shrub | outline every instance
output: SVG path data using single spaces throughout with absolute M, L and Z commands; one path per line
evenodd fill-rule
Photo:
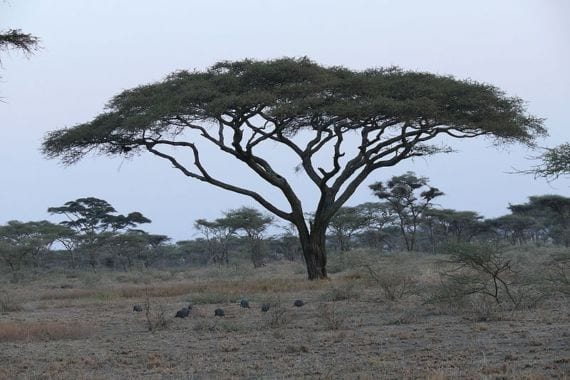
M 324 295 L 324 299 L 328 301 L 340 301 L 354 299 L 358 299 L 361 295 L 359 291 L 356 290 L 353 283 L 347 283 L 345 284 L 337 285 L 332 287 L 327 291 L 326 291 Z
M 146 323 L 148 330 L 152 332 L 158 330 L 166 329 L 168 327 L 169 321 L 166 317 L 166 312 L 163 306 L 159 304 L 156 308 L 151 304 L 150 297 L 149 293 L 146 293 L 145 298 L 144 306 Z
M 378 285 L 384 297 L 390 301 L 396 301 L 404 298 L 407 296 L 415 293 L 417 285 L 417 281 L 409 274 L 398 268 L 391 268 L 391 270 L 385 269 L 381 271 L 377 271 L 372 268 L 372 266 L 368 265 L 366 267 L 370 276 Z
M 22 310 L 20 303 L 16 301 L 16 300 L 10 293 L 6 292 L 0 292 L 0 313 L 5 313 L 18 311 Z
M 464 306 L 469 303 L 473 304 L 474 296 L 481 296 L 493 300 L 496 305 L 507 305 L 515 308 L 532 307 L 545 296 L 537 277 L 530 275 L 528 270 L 524 271 L 514 269 L 513 258 L 501 251 L 498 246 L 486 244 L 452 244 L 447 246 L 449 258 L 444 264 L 452 268 L 441 272 L 442 282 L 431 297 L 431 301 L 441 301 L 459 306 Z M 477 300 L 477 304 L 484 304 Z
M 570 251 L 565 251 L 553 254 L 548 264 L 547 273 L 547 278 L 554 290 L 562 293 L 566 295 L 570 295 Z
M 319 315 L 326 328 L 330 330 L 337 330 L 344 326 L 345 321 L 345 317 L 337 310 L 335 301 L 329 304 L 323 304 L 319 305 Z
M 267 315 L 266 323 L 269 328 L 277 328 L 282 327 L 286 325 L 291 321 L 291 317 L 287 310 L 282 306 L 279 300 L 272 304 L 270 310 L 266 313 Z

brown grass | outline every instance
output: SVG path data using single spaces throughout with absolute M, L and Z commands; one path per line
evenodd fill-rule
M 441 279 L 435 257 L 407 256 L 386 258 L 375 255 L 368 260 L 377 275 L 395 272 L 413 276 L 418 283 L 417 292 L 393 302 L 386 298 L 364 264 L 331 275 L 331 280 L 311 282 L 291 264 L 276 263 L 254 270 L 244 265 L 224 268 L 202 268 L 172 272 L 134 272 L 126 274 L 99 272 L 86 281 L 80 278 L 52 277 L 30 284 L 8 284 L 3 290 L 22 305 L 22 309 L 0 317 L 0 355 L 5 365 L 0 364 L 0 378 L 56 378 L 60 379 L 93 378 L 344 378 L 424 378 L 436 380 L 464 378 L 497 378 L 516 379 L 567 378 L 570 368 L 567 326 L 570 322 L 569 299 L 559 294 L 534 308 L 511 311 L 494 310 L 475 302 L 456 305 L 424 303 Z M 168 322 L 168 328 L 150 332 L 145 312 L 134 312 L 132 305 L 146 302 L 158 313 L 153 322 Z M 195 306 L 187 319 L 174 318 L 176 311 L 190 303 Z M 85 325 L 45 321 L 89 321 L 97 330 Z M 252 308 L 241 308 L 238 301 L 241 297 L 249 299 Z M 222 307 L 227 315 L 222 318 L 214 317 L 214 308 Z M 294 299 L 304 299 L 305 307 L 293 307 Z M 272 307 L 265 313 L 260 310 L 262 303 L 269 303 Z M 61 343 L 56 339 L 78 339 Z M 143 277 L 153 281 L 140 282 Z
M 44 292 L 39 296 L 39 300 L 69 300 L 78 299 L 111 300 L 123 298 L 133 298 L 154 297 L 158 298 L 173 297 L 188 295 L 197 295 L 192 299 L 194 303 L 232 302 L 240 298 L 241 294 L 272 293 L 317 289 L 325 287 L 327 283 L 319 282 L 299 281 L 299 279 L 291 278 L 259 279 L 250 278 L 252 279 L 219 280 L 207 282 L 182 281 L 152 286 L 123 285 L 104 289 L 87 289 L 83 288 L 51 289 Z
M 94 332 L 93 326 L 89 324 L 81 322 L 2 322 L 0 325 L 0 342 L 33 341 L 45 341 L 66 340 L 81 339 L 91 336 Z
M 6 313 L 18 311 L 21 311 L 22 309 L 21 305 L 12 294 L 5 292 L 0 292 L 0 313 Z

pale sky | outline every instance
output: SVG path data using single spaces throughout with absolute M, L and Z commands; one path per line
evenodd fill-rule
M 524 98 L 531 114 L 545 118 L 550 137 L 539 142 L 548 147 L 570 140 L 570 128 L 567 118 L 570 102 L 570 2 L 563 0 L 403 1 L 245 0 L 173 1 L 139 0 L 13 0 L 0 2 L 0 30 L 17 28 L 40 37 L 43 49 L 28 59 L 18 53 L 2 54 L 0 89 L 0 160 L 2 181 L 0 188 L 0 225 L 10 220 L 60 220 L 47 214 L 47 209 L 81 197 L 93 196 L 107 200 L 122 214 L 137 210 L 154 221 L 144 229 L 180 240 L 197 237 L 192 225 L 196 218 L 216 219 L 226 209 L 257 205 L 251 200 L 184 177 L 160 159 L 146 155 L 129 160 L 90 157 L 71 167 L 62 167 L 58 162 L 44 159 L 39 150 L 44 133 L 93 119 L 111 97 L 126 89 L 159 80 L 173 71 L 183 69 L 204 69 L 220 60 L 265 59 L 306 56 L 323 65 L 341 65 L 355 70 L 394 65 L 407 69 L 454 75 L 496 85 L 509 95 Z M 524 203 L 530 195 L 555 194 L 570 196 L 570 178 L 563 178 L 550 183 L 527 176 L 508 174 L 513 168 L 526 169 L 535 163 L 525 158 L 536 154 L 516 145 L 498 149 L 489 141 L 464 140 L 453 145 L 458 153 L 410 161 L 389 169 L 375 172 L 347 204 L 352 205 L 375 200 L 366 185 L 411 170 L 427 178 L 448 195 L 439 199 L 441 207 L 476 211 L 489 218 L 506 214 L 508 203 Z M 210 157 L 220 177 L 234 178 L 238 170 L 215 156 Z M 299 192 L 308 212 L 316 200 L 315 189 L 303 186 Z M 295 162 L 284 167 L 293 178 Z

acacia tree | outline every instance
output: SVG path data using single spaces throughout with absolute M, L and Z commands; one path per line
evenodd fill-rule
M 112 98 L 103 113 L 88 122 L 48 133 L 43 143 L 43 152 L 47 158 L 59 158 L 65 164 L 73 164 L 90 152 L 106 155 L 132 155 L 146 151 L 167 161 L 184 175 L 251 198 L 275 215 L 296 225 L 310 279 L 326 278 L 325 234 L 331 218 L 373 171 L 396 164 L 405 159 L 448 151 L 447 147 L 425 144 L 440 135 L 462 138 L 471 138 L 485 135 L 497 138 L 499 142 L 515 142 L 532 143 L 535 137 L 545 133 L 541 120 L 527 114 L 522 99 L 507 96 L 495 86 L 450 77 L 391 68 L 354 71 L 341 67 L 324 67 L 306 58 L 285 58 L 267 61 L 248 60 L 218 63 L 204 71 L 178 71 L 156 83 L 127 90 Z M 202 142 L 211 144 L 233 160 L 241 163 L 282 195 L 287 206 L 281 208 L 260 191 L 231 183 L 214 174 L 208 167 L 201 147 Z M 284 172 L 278 172 L 267 151 L 268 146 L 278 154 L 292 154 L 291 166 L 300 168 L 319 194 L 318 203 L 305 209 L 297 192 L 287 180 Z M 304 217 L 307 210 L 316 210 L 310 221 Z M 184 149 L 193 157 L 190 162 L 185 160 Z
M 542 163 L 529 170 L 523 172 L 533 174 L 537 177 L 540 177 L 548 179 L 555 179 L 561 176 L 566 176 L 570 175 L 570 143 L 565 143 L 553 148 L 547 148 L 543 154 L 538 158 Z
M 441 209 L 429 208 L 424 211 L 422 223 L 426 226 L 434 253 L 438 242 L 469 243 L 477 235 L 485 231 L 487 226 L 482 220 L 484 218 L 477 213 L 472 211 L 458 211 L 450 209 Z
M 31 34 L 25 33 L 18 29 L 12 29 L 0 32 L 0 51 L 17 50 L 22 51 L 25 55 L 29 55 L 39 48 L 39 39 Z
M 570 198 L 558 195 L 543 195 L 541 196 L 530 196 L 528 202 L 524 204 L 509 205 L 509 208 L 514 216 L 523 218 L 527 218 L 533 221 L 534 235 L 541 236 L 546 228 L 548 234 L 554 241 L 567 247 L 570 246 Z
M 10 30 L 0 31 L 0 52 L 8 51 L 13 50 L 17 50 L 23 52 L 25 56 L 29 56 L 35 51 L 39 49 L 39 39 L 31 34 L 25 33 L 18 29 L 8 29 Z M 0 67 L 2 63 L 1 55 L 0 58 Z
M 394 176 L 385 184 L 380 181 L 370 185 L 374 195 L 388 203 L 398 217 L 398 222 L 401 233 L 408 251 L 413 251 L 416 247 L 416 234 L 422 217 L 424 212 L 430 205 L 435 198 L 444 195 L 439 189 L 428 185 L 428 179 L 425 177 L 418 177 L 411 171 L 399 176 Z
M 350 251 L 351 247 L 351 240 L 355 234 L 369 226 L 371 222 L 371 219 L 369 215 L 364 213 L 364 210 L 358 206 L 352 207 L 342 206 L 337 212 L 330 221 L 329 228 L 332 235 L 339 245 L 340 252 L 343 253 Z
M 248 243 L 252 262 L 255 268 L 260 267 L 264 265 L 263 260 L 264 253 L 263 240 L 264 233 L 273 221 L 272 217 L 264 214 L 258 210 L 248 207 L 242 207 L 240 208 L 230 210 L 224 213 L 225 217 L 222 219 L 226 225 L 233 226 L 236 232 L 242 232 Z
M 47 252 L 55 241 L 64 238 L 73 234 L 72 230 L 64 226 L 54 224 L 45 220 L 43 221 L 33 221 L 29 222 L 9 221 L 6 225 L 0 226 L 0 261 L 5 263 L 14 271 L 20 268 L 23 262 L 29 259 L 35 268 L 39 267 L 41 256 Z
M 197 219 L 194 224 L 194 227 L 202 233 L 206 241 L 209 259 L 215 263 L 222 264 L 222 263 L 229 264 L 229 245 L 231 238 L 235 235 L 237 227 L 231 223 L 227 223 L 226 218 L 219 218 L 213 221 L 209 221 L 205 219 Z
M 71 255 L 72 259 L 72 264 L 74 267 L 74 258 L 73 253 L 76 249 L 81 248 L 86 249 L 89 256 L 90 265 L 95 269 L 96 259 L 96 246 L 104 245 L 108 238 L 113 236 L 119 231 L 138 226 L 139 224 L 148 223 L 152 221 L 139 212 L 132 212 L 127 215 L 118 214 L 114 207 L 110 205 L 107 201 L 93 197 L 88 197 L 66 202 L 63 206 L 57 207 L 50 207 L 47 211 L 51 214 L 62 215 L 69 219 L 58 223 L 77 232 L 75 235 L 62 242 Z

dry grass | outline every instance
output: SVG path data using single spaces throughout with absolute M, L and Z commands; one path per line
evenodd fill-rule
M 11 284 L 5 289 L 23 308 L 0 316 L 0 355 L 7 366 L 0 365 L 0 378 L 110 378 L 419 378 L 442 379 L 469 378 L 564 378 L 570 371 L 570 348 L 566 331 L 570 323 L 570 301 L 559 294 L 534 308 L 505 312 L 477 302 L 454 306 L 427 304 L 423 301 L 441 280 L 434 258 L 407 255 L 398 258 L 359 255 L 351 267 L 332 275 L 329 281 L 308 282 L 298 265 L 276 263 L 257 270 L 246 267 L 207 268 L 185 271 L 135 274 L 98 273 L 86 279 L 60 276 L 28 284 Z M 372 265 L 377 274 L 395 272 L 412 275 L 418 286 L 411 296 L 394 297 L 397 302 L 390 301 L 364 264 Z M 169 326 L 149 331 L 146 313 L 133 311 L 132 304 L 147 305 L 159 314 L 150 314 L 151 321 Z M 194 306 L 189 318 L 174 318 L 175 313 L 191 301 Z M 409 283 L 396 278 L 388 282 L 396 289 Z M 251 308 L 241 308 L 238 301 L 242 297 L 250 300 Z M 215 308 L 223 308 L 227 314 L 224 318 L 214 317 Z M 304 307 L 293 307 L 294 299 L 305 300 Z M 272 305 L 267 313 L 259 310 L 264 302 Z M 41 321 L 80 321 L 84 324 Z M 58 339 L 74 339 L 62 343 Z
M 80 322 L 0 322 L 0 342 L 11 342 L 24 341 L 28 342 L 37 341 L 48 341 L 65 340 L 82 339 L 91 336 L 94 332 L 93 326 L 89 324 Z
M 46 301 L 61 300 L 90 299 L 96 301 L 114 300 L 124 298 L 142 298 L 147 296 L 157 298 L 175 297 L 192 295 L 192 301 L 197 304 L 206 303 L 234 302 L 244 294 L 291 292 L 325 288 L 326 284 L 321 282 L 311 282 L 305 281 L 301 278 L 289 278 L 259 279 L 252 278 L 244 279 L 234 279 L 230 280 L 218 279 L 208 282 L 192 280 L 169 282 L 152 286 L 120 284 L 107 288 L 67 288 L 49 289 L 42 292 L 38 299 Z
M 21 311 L 23 309 L 22 308 L 21 304 L 17 301 L 15 296 L 10 293 L 6 292 L 0 292 L 0 313 L 5 313 Z

